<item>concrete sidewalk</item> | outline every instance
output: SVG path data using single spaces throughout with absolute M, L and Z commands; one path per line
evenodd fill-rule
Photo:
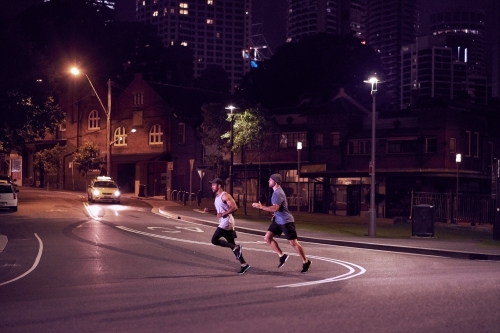
M 500 246 L 485 246 L 474 240 L 447 241 L 441 240 L 437 237 L 413 237 L 393 239 L 386 238 L 330 235 L 326 233 L 304 230 L 298 225 L 299 240 L 303 241 L 340 246 L 360 248 L 384 251 L 425 255 L 475 260 L 485 260 L 500 261 Z M 218 226 L 217 219 L 213 214 L 204 213 L 202 207 L 198 207 L 195 203 L 185 206 L 179 203 L 165 200 L 161 197 L 138 198 L 147 201 L 154 206 L 158 207 L 160 213 L 173 219 L 213 226 Z M 246 219 L 239 213 L 236 218 L 236 231 L 260 235 L 264 235 L 268 227 L 268 223 L 257 222 Z M 470 231 L 474 232 L 485 232 L 483 231 Z

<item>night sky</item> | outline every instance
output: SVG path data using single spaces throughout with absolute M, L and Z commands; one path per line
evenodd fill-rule
M 424 36 L 429 32 L 429 16 L 434 12 L 454 8 L 483 9 L 486 13 L 486 21 L 487 47 L 489 48 L 493 43 L 493 37 L 499 38 L 500 32 L 500 0 L 420 0 L 421 6 L 421 29 Z M 264 36 L 271 50 L 275 52 L 277 47 L 285 43 L 286 35 L 286 16 L 287 0 L 252 0 L 253 8 L 253 19 L 254 23 L 263 23 L 263 28 Z M 119 12 L 117 18 L 125 20 L 135 20 L 135 0 L 116 0 Z M 487 49 L 487 62 L 490 62 L 490 53 Z

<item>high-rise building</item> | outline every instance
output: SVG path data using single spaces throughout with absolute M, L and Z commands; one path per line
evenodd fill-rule
M 168 46 L 177 43 L 193 49 L 194 55 L 194 76 L 198 77 L 208 65 L 219 65 L 228 73 L 232 91 L 238 85 L 242 77 L 250 69 L 250 59 L 243 57 L 244 50 L 249 50 L 252 45 L 251 37 L 252 33 L 251 16 L 251 0 L 137 0 L 136 17 L 138 21 L 150 24 L 156 27 L 164 45 Z
M 446 36 L 446 45 L 453 48 L 459 61 L 465 62 L 471 75 L 485 76 L 485 15 L 483 10 L 475 10 L 455 9 L 448 11 L 433 13 L 430 18 L 430 30 L 432 35 Z
M 302 37 L 319 33 L 326 33 L 342 35 L 348 34 L 356 36 L 360 38 L 364 38 L 364 13 L 366 0 L 288 0 L 287 25 L 287 42 L 299 41 Z
M 417 38 L 415 43 L 403 46 L 401 54 L 402 60 L 401 83 L 401 108 L 405 108 L 411 104 L 415 103 L 416 99 L 441 97 L 449 99 L 465 99 L 477 104 L 487 104 L 487 82 L 485 76 L 480 76 L 468 70 L 467 64 L 456 48 L 450 47 L 445 36 L 426 36 Z
M 385 71 L 384 83 L 383 84 L 385 90 L 389 95 L 393 105 L 396 107 L 400 104 L 401 80 L 401 50 L 404 45 L 408 45 L 414 43 L 416 37 L 420 35 L 419 18 L 419 4 L 418 0 L 369 0 L 367 4 L 366 19 L 367 43 L 372 46 L 377 53 L 380 54 L 381 61 Z

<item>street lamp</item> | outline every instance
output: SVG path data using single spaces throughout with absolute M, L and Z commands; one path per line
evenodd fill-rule
M 369 172 L 371 176 L 370 199 L 369 226 L 368 231 L 368 235 L 375 238 L 376 232 L 375 190 L 375 142 L 376 122 L 376 99 L 377 85 L 379 81 L 377 78 L 373 77 L 368 80 L 363 82 L 371 83 L 371 93 L 373 98 L 372 105 L 372 113 L 371 154 L 371 160 L 369 164 Z
M 128 137 L 129 134 L 137 132 L 136 131 L 136 130 L 134 127 L 130 132 L 122 135 L 119 135 L 119 137 L 117 139 L 110 142 L 109 145 L 110 146 L 120 141 L 123 141 L 124 139 L 124 138 Z
M 82 72 L 78 68 L 74 67 L 69 71 L 74 75 L 78 75 L 82 73 L 85 75 L 89 82 L 91 87 L 100 103 L 106 115 L 106 141 L 111 140 L 110 119 L 111 111 L 111 81 L 109 78 L 107 82 L 108 90 L 108 108 L 106 109 L 101 100 L 88 75 Z M 111 148 L 111 144 L 107 145 L 107 150 L 106 155 L 107 153 L 106 173 L 109 178 L 110 172 L 111 165 L 110 160 Z
M 226 109 L 230 110 L 230 114 L 229 115 L 231 119 L 230 122 L 231 122 L 230 143 L 230 171 L 229 169 L 230 176 L 230 180 L 229 193 L 232 197 L 233 195 L 233 184 L 234 176 L 233 172 L 234 154 L 233 150 L 234 140 L 234 115 L 233 110 L 238 109 L 238 108 L 232 105 L 230 105 L 225 108 Z
M 456 164 L 457 168 L 456 179 L 456 190 L 455 213 L 455 223 L 457 222 L 458 208 L 458 203 L 459 185 L 459 165 L 461 162 L 461 154 L 457 153 L 456 156 Z
M 300 212 L 300 193 L 299 189 L 300 173 L 300 152 L 302 149 L 302 142 L 297 142 L 298 161 L 297 178 L 297 211 Z

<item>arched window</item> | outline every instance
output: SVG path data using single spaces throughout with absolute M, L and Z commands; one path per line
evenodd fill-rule
M 114 138 L 113 142 L 114 146 L 125 146 L 127 145 L 126 138 L 126 132 L 125 127 L 118 127 L 114 132 Z
M 100 119 L 99 114 L 97 110 L 92 110 L 89 115 L 88 120 L 88 129 L 91 130 L 95 130 L 100 129 Z
M 149 144 L 152 145 L 162 144 L 163 142 L 163 133 L 161 129 L 161 125 L 157 124 L 155 124 L 150 128 L 149 135 Z

